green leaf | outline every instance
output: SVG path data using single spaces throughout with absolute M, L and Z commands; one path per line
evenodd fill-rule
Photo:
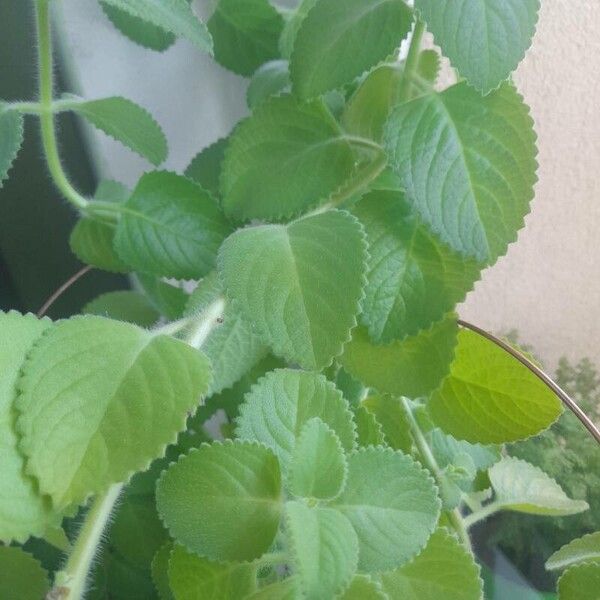
M 115 234 L 115 227 L 106 223 L 83 217 L 78 221 L 71 233 L 69 240 L 69 244 L 72 251 L 82 262 L 109 272 L 126 273 L 132 269 L 118 257 L 113 246 Z
M 571 515 L 587 510 L 590 506 L 584 501 L 570 499 L 558 483 L 540 469 L 523 460 L 511 457 L 505 457 L 490 468 L 488 473 L 495 494 L 494 505 L 501 509 L 532 514 L 554 516 Z
M 4 600 L 39 600 L 44 597 L 49 590 L 48 575 L 37 560 L 17 547 L 0 546 L 0 597 Z
M 301 0 L 301 1 L 287 20 L 284 26 L 279 43 L 280 51 L 283 58 L 288 59 L 291 57 L 296 37 L 302 23 L 308 13 L 314 6 L 317 0 Z
M 151 571 L 152 579 L 159 596 L 160 600 L 175 600 L 170 587 L 168 572 L 171 554 L 173 551 L 173 543 L 169 540 L 157 551 L 151 564 Z
M 240 311 L 278 355 L 305 368 L 318 370 L 331 364 L 333 358 L 340 354 L 355 324 L 361 298 L 366 258 L 366 248 L 361 227 L 357 220 L 346 212 L 333 210 L 302 218 L 287 225 L 264 225 L 238 230 L 225 241 L 219 253 L 219 269 L 228 293 Z
M 93 125 L 111 137 L 120 142 L 156 166 L 162 163 L 167 158 L 168 150 L 166 138 L 161 128 L 148 111 L 131 101 L 121 97 L 111 97 L 92 101 L 83 101 L 75 100 L 67 105 L 68 109 L 83 117 Z
M 363 400 L 362 405 L 368 412 L 374 416 L 381 427 L 384 437 L 385 442 L 392 448 L 396 450 L 401 450 L 406 453 L 410 452 L 412 445 L 412 438 L 410 432 L 410 427 L 405 415 L 400 399 L 387 395 L 372 395 Z
M 291 501 L 286 504 L 286 520 L 290 538 L 295 567 L 299 576 L 301 587 L 307 600 L 319 600 L 333 597 L 347 587 L 356 571 L 358 559 L 358 540 L 351 524 L 345 516 L 336 510 L 320 507 L 310 508 L 300 501 Z
M 408 198 L 422 218 L 444 241 L 457 251 L 482 261 L 493 262 L 506 251 L 508 244 L 514 241 L 528 211 L 536 176 L 536 138 L 527 107 L 512 85 L 506 84 L 486 97 L 482 97 L 465 83 L 460 83 L 439 94 L 431 93 L 396 107 L 388 121 L 384 137 L 392 166 L 397 170 Z
M 402 192 L 374 191 L 362 198 L 352 211 L 364 227 L 369 245 L 368 280 L 362 305 L 361 321 L 368 328 L 370 337 L 375 343 L 389 343 L 410 335 L 414 335 L 438 321 L 466 296 L 479 276 L 481 267 L 476 261 L 463 258 L 438 240 L 423 224 L 411 208 Z
M 98 184 L 94 195 L 94 199 L 117 203 L 126 201 L 129 197 L 131 193 L 129 189 L 123 184 L 117 181 L 106 179 L 102 179 Z
M 258 441 L 273 449 L 278 457 L 284 472 L 288 469 L 298 437 L 305 424 L 311 419 L 317 417 L 335 432 L 346 452 L 354 449 L 356 436 L 355 427 L 348 404 L 339 391 L 323 376 L 312 373 L 288 369 L 279 369 L 268 374 L 258 382 L 246 396 L 245 401 L 240 410 L 236 433 L 239 438 Z
M 483 583 L 479 575 L 480 570 L 471 553 L 452 535 L 446 529 L 438 529 L 430 538 L 422 552 L 411 562 L 404 565 L 392 572 L 384 573 L 381 578 L 383 588 L 391 600 L 404 600 L 408 598 L 414 600 L 481 600 L 483 596 Z
M 415 7 L 427 23 L 427 27 L 433 34 L 436 42 L 462 76 L 479 91 L 486 94 L 506 80 L 522 59 L 530 45 L 535 31 L 540 5 L 540 0 L 507 0 L 500 2 L 493 0 L 415 0 Z
M 357 327 L 352 332 L 352 340 L 345 346 L 343 355 L 338 359 L 347 371 L 366 385 L 384 393 L 403 395 L 414 398 L 427 395 L 437 388 L 449 371 L 456 343 L 457 328 L 455 315 L 451 314 L 443 320 L 422 331 L 417 334 L 384 346 L 376 345 L 369 339 L 367 330 L 363 327 Z
M 242 122 L 233 133 L 225 158 L 221 180 L 224 209 L 228 215 L 242 221 L 280 218 L 292 216 L 318 205 L 344 184 L 355 170 L 356 154 L 335 120 L 322 102 L 317 101 L 300 105 L 291 95 L 273 98 L 259 106 L 251 117 Z
M 185 0 L 102 0 L 106 3 L 167 31 L 178 37 L 182 37 L 191 42 L 202 51 L 212 53 L 212 40 L 207 28 L 201 21 L 197 19 L 189 3 Z
M 212 144 L 206 147 L 197 154 L 192 160 L 185 171 L 185 176 L 200 184 L 204 189 L 212 194 L 214 198 L 219 198 L 220 194 L 219 189 L 219 181 L 226 149 L 228 144 L 228 138 L 221 138 Z
M 598 595 L 600 587 L 600 563 L 594 562 L 580 564 L 567 569 L 558 582 L 559 600 L 598 600 Z
M 562 404 L 551 390 L 523 365 L 499 347 L 474 332 L 462 329 L 458 335 L 458 343 L 450 374 L 439 389 L 430 399 L 428 409 L 435 424 L 456 438 L 482 444 L 513 442 L 539 433 L 551 425 L 562 413 Z
M 214 272 L 202 280 L 190 297 L 185 311 L 186 315 L 200 314 L 222 297 L 224 305 L 224 310 L 222 314 L 222 322 L 212 330 L 202 345 L 202 349 L 211 361 L 213 373 L 213 379 L 209 393 L 211 395 L 231 386 L 237 381 L 267 354 L 268 348 L 253 331 L 249 324 L 244 320 L 234 304 L 230 301 L 225 301 L 223 287 L 216 273 Z
M 37 478 L 41 492 L 50 496 L 55 507 L 61 508 L 84 501 L 88 495 L 103 492 L 110 484 L 127 480 L 134 471 L 144 470 L 152 459 L 159 457 L 184 427 L 187 413 L 196 407 L 209 385 L 210 375 L 208 360 L 200 352 L 173 338 L 157 335 L 131 325 L 94 316 L 84 316 L 61 322 L 49 329 L 33 349 L 24 366 L 16 406 L 20 414 L 16 425 L 22 437 L 20 446 L 27 458 L 27 473 Z
M 594 532 L 572 541 L 561 548 L 553 554 L 547 561 L 545 565 L 548 570 L 564 569 L 578 563 L 583 562 L 596 561 L 600 562 L 600 532 Z
M 345 109 L 342 118 L 342 122 L 346 131 L 353 134 L 378 141 L 382 139 L 384 126 L 393 107 L 398 103 L 400 87 L 403 71 L 399 63 L 392 63 L 382 65 L 373 70 L 364 80 L 352 96 Z
M 339 439 L 333 430 L 319 418 L 313 418 L 305 423 L 297 439 L 292 458 L 289 477 L 289 490 L 296 496 L 307 498 L 330 499 L 338 495 L 344 486 L 347 472 L 347 467 L 343 448 Z
M 290 85 L 290 80 L 288 62 L 284 60 L 274 60 L 262 65 L 254 74 L 247 89 L 247 102 L 248 106 L 251 110 L 255 110 L 258 106 L 266 101 L 272 96 L 278 95 L 288 89 Z
M 136 275 L 137 283 L 154 307 L 163 315 L 168 319 L 173 320 L 181 318 L 188 301 L 189 296 L 184 290 L 177 286 L 164 282 L 159 278 L 148 274 L 138 273 Z
M 253 592 L 256 586 L 255 567 L 249 564 L 224 564 L 214 563 L 186 551 L 183 547 L 176 545 L 173 550 L 170 561 L 168 573 L 172 591 L 175 600 L 239 600 Z
M 213 198 L 199 186 L 186 178 L 169 172 L 150 172 L 141 177 L 132 195 L 123 206 L 121 217 L 117 226 L 115 246 L 120 257 L 137 270 L 161 276 L 188 279 L 201 278 L 214 268 L 217 250 L 231 229 Z
M 339 600 L 388 600 L 388 596 L 384 593 L 380 584 L 366 575 L 356 575 L 352 581 L 349 587 L 344 593 L 339 596 Z
M 294 90 L 301 98 L 310 98 L 347 84 L 373 66 L 393 54 L 410 30 L 413 18 L 412 11 L 403 0 L 351 0 L 341 3 L 337 0 L 318 0 L 303 21 L 297 34 L 291 58 L 290 67 Z
M 2 186 L 2 182 L 6 179 L 9 171 L 20 149 L 23 142 L 24 128 L 23 117 L 19 112 L 7 109 L 0 104 L 0 187 Z
M 159 512 L 173 537 L 191 551 L 213 560 L 226 561 L 242 561 L 256 559 L 269 549 L 278 529 L 283 506 L 279 463 L 271 450 L 262 445 L 245 441 L 226 442 L 203 446 L 182 457 L 163 474 L 157 485 L 157 504 Z
M 444 432 L 437 427 L 427 434 L 431 448 L 439 465 L 443 468 L 452 463 L 458 456 L 466 454 L 472 459 L 474 468 L 483 471 L 489 468 L 501 458 L 501 448 L 498 446 L 475 444 L 463 441 L 459 441 Z
M 276 9 L 266 0 L 219 0 L 213 14 L 207 24 L 208 29 L 212 36 L 214 44 L 214 56 L 219 63 L 231 71 L 244 76 L 250 76 L 265 62 L 279 57 L 278 43 L 280 34 L 283 28 L 283 19 Z
M 412 558 L 424 545 L 436 525 L 440 510 L 440 504 L 434 484 L 428 473 L 410 457 L 400 452 L 389 449 L 371 447 L 359 450 L 348 457 L 348 476 L 345 490 L 331 503 L 350 520 L 358 536 L 360 552 L 359 557 L 359 570 L 369 572 L 376 572 L 395 568 Z
M 417 75 L 425 81 L 431 84 L 435 84 L 438 77 L 441 66 L 441 61 L 440 56 L 436 50 L 432 49 L 427 49 L 420 52 L 417 67 Z
M 159 313 L 150 302 L 146 296 L 138 292 L 132 291 L 117 291 L 103 294 L 86 304 L 82 309 L 82 313 L 106 317 L 117 320 L 129 322 L 146 328 L 150 327 L 156 323 L 160 317 Z
M 362 447 L 372 446 L 385 445 L 385 438 L 381 424 L 377 421 L 376 417 L 363 406 L 358 406 L 354 411 L 354 418 L 357 430 L 357 444 Z
M 297 600 L 301 598 L 300 585 L 297 576 L 293 576 L 271 584 L 261 588 L 252 594 L 246 597 L 245 600 Z
M 16 415 L 14 407 L 17 394 L 16 385 L 22 365 L 27 355 L 43 333 L 51 326 L 51 321 L 47 319 L 39 320 L 32 315 L 22 315 L 16 312 L 0 313 L 0 477 L 2 484 L 0 488 L 0 540 L 9 544 L 12 540 L 23 543 L 31 536 L 41 537 L 50 525 L 59 525 L 61 518 L 53 512 L 47 499 L 38 494 L 36 481 L 25 473 L 25 458 L 18 449 L 18 437 L 16 429 Z

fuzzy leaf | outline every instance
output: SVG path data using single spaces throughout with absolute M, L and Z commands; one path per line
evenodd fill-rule
M 279 369 L 268 374 L 258 382 L 246 396 L 240 411 L 236 433 L 239 438 L 258 441 L 270 447 L 277 455 L 284 471 L 288 469 L 301 430 L 310 419 L 317 417 L 335 432 L 346 452 L 353 450 L 355 446 L 355 428 L 348 404 L 339 391 L 322 375 L 290 369 Z
M 338 495 L 345 483 L 347 467 L 342 445 L 334 431 L 319 418 L 313 418 L 306 422 L 297 439 L 292 459 L 289 478 L 289 489 L 296 496 L 307 498 L 329 499 Z
M 428 29 L 433 33 L 436 42 L 462 76 L 479 91 L 486 94 L 498 86 L 502 81 L 506 80 L 522 59 L 530 45 L 535 31 L 541 0 L 505 0 L 501 2 L 494 0 L 415 0 L 415 6 L 427 24 Z
M 394 53 L 410 30 L 413 18 L 412 11 L 403 0 L 348 0 L 342 4 L 337 0 L 318 0 L 303 21 L 295 39 L 290 66 L 294 90 L 301 98 L 310 98 L 347 84 L 373 66 Z
M 0 104 L 0 187 L 6 178 L 11 167 L 22 145 L 24 132 L 23 117 L 19 112 L 7 109 Z
M 352 332 L 352 340 L 345 346 L 343 355 L 338 359 L 347 371 L 366 385 L 384 393 L 408 396 L 414 398 L 427 395 L 437 388 L 449 371 L 456 343 L 457 328 L 455 315 L 451 315 L 417 334 L 384 346 L 376 345 L 369 339 L 367 331 L 364 327 L 357 327 Z
M 512 442 L 535 435 L 547 428 L 560 416 L 562 409 L 561 401 L 534 375 L 524 366 L 496 345 L 475 333 L 467 330 L 460 330 L 455 359 L 452 364 L 450 374 L 430 399 L 428 407 L 435 424 L 456 438 L 482 444 Z
M 495 495 L 494 504 L 499 505 L 501 509 L 532 514 L 554 516 L 571 515 L 587 510 L 590 506 L 584 501 L 570 499 L 558 483 L 540 469 L 523 460 L 511 457 L 505 457 L 490 468 L 488 473 Z
M 115 227 L 103 222 L 84 217 L 78 221 L 71 233 L 69 240 L 70 247 L 73 253 L 84 263 L 110 272 L 123 273 L 128 273 L 131 269 L 116 253 L 113 246 L 115 234 Z
M 354 411 L 354 418 L 357 430 L 357 444 L 362 447 L 385 445 L 385 438 L 381 425 L 376 418 L 374 414 L 370 412 L 363 406 L 358 406 Z
M 401 450 L 406 453 L 410 452 L 412 445 L 412 438 L 410 432 L 410 427 L 407 421 L 400 399 L 392 396 L 384 395 L 371 395 L 362 402 L 362 406 L 371 414 L 374 416 L 381 427 L 385 441 L 390 447 L 396 450 Z
M 445 600 L 481 600 L 483 596 L 483 583 L 479 575 L 479 568 L 470 552 L 452 535 L 446 529 L 439 529 L 430 538 L 422 552 L 411 562 L 402 566 L 394 571 L 382 575 L 381 579 L 383 587 L 390 600 L 437 600 L 441 598 Z
M 204 23 L 197 19 L 187 0 L 102 0 L 107 4 L 113 6 L 145 21 L 155 25 L 173 34 L 178 37 L 182 37 L 191 42 L 202 51 L 212 53 L 212 39 Z
M 264 586 L 254 593 L 246 597 L 245 600 L 298 600 L 301 598 L 300 585 L 297 576 L 291 576 L 283 580 Z
M 384 592 L 380 584 L 366 575 L 356 575 L 347 590 L 339 596 L 339 600 L 389 600 L 387 595 Z
M 225 213 L 244 222 L 253 219 L 271 219 L 295 215 L 317 205 L 326 199 L 348 179 L 355 170 L 356 155 L 334 118 L 320 101 L 300 105 L 291 95 L 271 99 L 258 107 L 252 116 L 241 123 L 234 132 L 224 161 L 221 185 Z
M 156 553 L 151 564 L 151 571 L 152 579 L 158 594 L 160 600 L 175 600 L 170 587 L 168 572 L 171 554 L 174 547 L 172 542 L 168 540 Z
M 265 62 L 279 57 L 278 41 L 283 27 L 283 20 L 281 16 L 268 0 L 219 0 L 213 14 L 207 24 L 208 29 L 212 36 L 214 44 L 214 56 L 219 63 L 231 71 L 244 76 L 250 76 Z
M 321 507 L 311 508 L 299 501 L 291 501 L 286 504 L 286 518 L 295 566 L 299 576 L 301 587 L 307 600 L 319 600 L 333 597 L 347 587 L 356 571 L 358 559 L 358 540 L 351 524 L 345 516 L 336 510 Z
M 252 330 L 231 301 L 225 301 L 223 287 L 216 273 L 214 272 L 202 280 L 190 297 L 185 311 L 185 315 L 199 314 L 206 310 L 220 298 L 223 298 L 224 308 L 222 315 L 222 322 L 212 330 L 202 345 L 202 349 L 211 361 L 213 373 L 213 379 L 210 390 L 209 395 L 220 392 L 224 389 L 230 387 L 237 381 L 267 354 L 268 348 Z
M 49 587 L 48 575 L 38 561 L 18 547 L 0 546 L 0 597 L 4 600 L 39 600 L 46 597 Z
M 157 485 L 157 504 L 159 512 L 173 537 L 188 549 L 212 560 L 227 561 L 243 561 L 256 559 L 269 549 L 278 530 L 282 509 L 282 497 L 280 467 L 275 454 L 263 445 L 244 441 L 227 442 L 203 446 L 182 457 L 165 471 Z
M 0 538 L 5 544 L 14 541 L 23 543 L 31 536 L 41 537 L 50 525 L 59 525 L 61 518 L 53 512 L 47 499 L 38 494 L 36 481 L 25 473 L 25 458 L 18 448 L 18 437 L 16 429 L 16 413 L 14 407 L 17 394 L 16 384 L 25 358 L 40 337 L 52 324 L 49 319 L 40 320 L 30 314 L 22 315 L 16 312 L 0 313 L 0 481 Z
M 22 437 L 20 447 L 27 457 L 27 472 L 37 478 L 41 491 L 51 497 L 54 505 L 60 509 L 83 501 L 90 494 L 103 492 L 110 484 L 126 480 L 134 471 L 144 470 L 152 459 L 159 457 L 184 427 L 187 413 L 196 407 L 209 386 L 210 374 L 208 360 L 201 353 L 170 337 L 156 335 L 132 325 L 93 316 L 84 316 L 57 323 L 44 334 L 27 359 L 19 385 L 21 392 L 16 404 L 19 414 L 18 429 Z
M 258 106 L 266 101 L 272 96 L 278 95 L 287 90 L 290 85 L 288 62 L 284 60 L 274 60 L 262 65 L 254 74 L 247 89 L 247 102 L 248 106 L 251 110 L 255 110 Z
M 102 99 L 83 102 L 76 100 L 68 104 L 68 108 L 84 118 L 97 128 L 126 146 L 156 166 L 162 163 L 167 157 L 168 151 L 166 138 L 161 128 L 148 111 L 131 101 L 121 97 L 110 97 Z
M 574 540 L 564 546 L 554 553 L 547 561 L 545 565 L 548 570 L 564 569 L 578 563 L 583 562 L 595 561 L 600 562 L 600 532 L 595 532 Z
M 249 564 L 224 564 L 214 563 L 186 551 L 183 547 L 176 545 L 171 554 L 168 571 L 171 588 L 175 600 L 239 600 L 255 590 L 255 567 Z
M 308 13 L 316 4 L 317 0 L 301 0 L 293 12 L 286 21 L 280 39 L 279 46 L 282 57 L 289 60 L 291 56 L 297 34 L 303 21 Z
M 160 315 L 145 295 L 138 292 L 126 290 L 122 291 L 109 292 L 99 296 L 85 305 L 82 310 L 82 314 L 88 314 L 101 316 L 121 321 L 124 321 L 148 328 L 155 324 L 159 320 Z
M 600 562 L 587 562 L 568 568 L 558 581 L 558 600 L 598 600 L 598 594 L 600 587 Z
M 212 144 L 206 147 L 197 154 L 192 160 L 185 171 L 185 176 L 200 184 L 203 188 L 212 194 L 214 198 L 219 198 L 220 194 L 219 189 L 219 181 L 226 148 L 228 143 L 228 138 L 221 138 Z
M 124 205 L 122 214 L 117 227 L 115 246 L 120 257 L 137 270 L 161 276 L 183 279 L 201 278 L 214 268 L 216 253 L 221 243 L 231 229 L 213 198 L 199 186 L 186 178 L 169 172 L 150 172 L 141 177 L 132 195 Z
M 368 280 L 362 305 L 361 321 L 368 328 L 371 339 L 377 343 L 389 343 L 417 333 L 439 320 L 457 304 L 463 300 L 479 276 L 481 266 L 473 260 L 464 258 L 439 241 L 423 224 L 411 208 L 402 192 L 374 191 L 362 198 L 352 211 L 364 227 L 369 245 Z
M 333 358 L 341 353 L 344 344 L 350 337 L 350 331 L 355 324 L 361 298 L 366 258 L 366 248 L 361 227 L 357 220 L 346 212 L 331 210 L 317 215 L 304 217 L 287 225 L 262 225 L 239 230 L 225 241 L 219 253 L 219 268 L 229 295 L 249 322 L 278 355 L 305 368 L 318 370 L 331 364 Z
M 359 557 L 359 570 L 369 572 L 385 571 L 399 566 L 414 556 L 424 545 L 436 525 L 440 510 L 440 504 L 434 484 L 427 471 L 423 469 L 408 455 L 389 449 L 371 447 L 359 450 L 348 457 L 348 476 L 345 490 L 333 501 L 332 506 L 343 513 L 351 522 L 358 536 L 360 552 Z
M 422 218 L 444 241 L 457 251 L 481 261 L 493 262 L 506 251 L 508 244 L 515 240 L 533 197 L 533 186 L 536 180 L 536 139 L 528 109 L 512 85 L 506 84 L 486 97 L 482 97 L 465 83 L 460 83 L 439 94 L 433 92 L 397 107 L 388 121 L 384 137 L 392 166 L 397 170 L 408 198 Z
M 164 282 L 160 278 L 150 275 L 137 272 L 136 277 L 137 282 L 145 295 L 155 308 L 169 320 L 174 320 L 180 318 L 183 314 L 189 298 L 188 294 L 180 287 Z
M 441 63 L 440 56 L 436 50 L 432 49 L 427 49 L 420 52 L 417 67 L 417 74 L 425 81 L 433 85 L 437 79 L 439 74 Z

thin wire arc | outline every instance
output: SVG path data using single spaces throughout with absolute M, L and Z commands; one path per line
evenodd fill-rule
M 463 327 L 471 330 L 499 346 L 526 367 L 556 394 L 561 400 L 566 407 L 570 409 L 594 438 L 599 445 L 600 443 L 600 431 L 591 419 L 563 389 L 547 374 L 528 359 L 521 353 L 507 343 L 485 330 L 473 324 L 459 319 L 458 324 Z
M 61 295 L 78 280 L 94 268 L 88 265 L 76 273 L 64 283 L 50 296 L 36 314 L 40 318 L 44 316 L 48 310 Z

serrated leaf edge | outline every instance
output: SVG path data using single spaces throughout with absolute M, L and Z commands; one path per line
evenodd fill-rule
M 21 114 L 17 113 L 19 115 L 18 122 L 18 130 L 17 134 L 20 139 L 20 143 L 16 151 L 12 157 L 9 161 L 6 167 L 7 168 L 0 172 L 0 189 L 3 185 L 3 182 L 7 180 L 9 176 L 9 173 L 14 166 L 16 160 L 22 148 L 24 140 L 24 119 Z M 3 112 L 14 112 L 9 109 L 5 108 L 0 105 L 0 117 Z

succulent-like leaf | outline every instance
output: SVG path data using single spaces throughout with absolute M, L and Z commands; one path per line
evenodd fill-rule
M 49 587 L 48 575 L 37 560 L 18 547 L 0 546 L 0 597 L 6 600 L 39 600 L 45 597 Z
M 245 600 L 299 600 L 301 596 L 300 584 L 298 576 L 292 576 L 287 578 L 265 586 L 245 598 Z
M 0 187 L 6 178 L 11 167 L 22 145 L 24 132 L 23 125 L 23 117 L 18 111 L 9 110 L 0 103 Z
M 545 565 L 548 570 L 564 569 L 578 563 L 583 562 L 595 561 L 600 562 L 600 532 L 595 532 L 576 539 L 565 545 L 553 554 L 547 561 Z

